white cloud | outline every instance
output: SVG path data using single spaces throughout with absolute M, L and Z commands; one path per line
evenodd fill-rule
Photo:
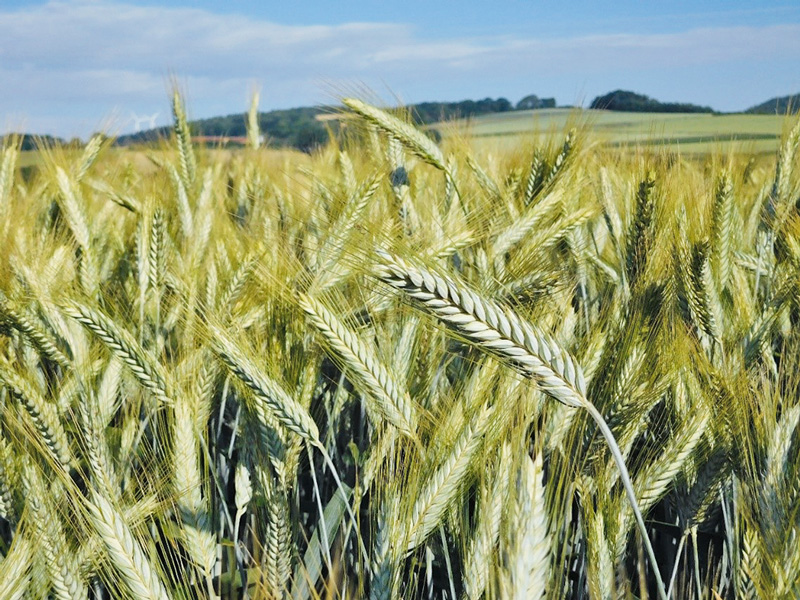
M 319 82 L 361 82 L 377 87 L 385 82 L 408 99 L 452 98 L 454 94 L 497 95 L 506 90 L 554 95 L 584 84 L 602 86 L 598 93 L 617 87 L 614 81 L 654 81 L 660 69 L 675 74 L 684 69 L 734 72 L 733 64 L 744 64 L 740 76 L 760 77 L 758 64 L 800 61 L 800 24 L 757 27 L 700 28 L 678 33 L 646 35 L 626 34 L 547 38 L 495 37 L 487 38 L 423 39 L 408 25 L 380 23 L 290 26 L 234 15 L 222 15 L 199 9 L 144 7 L 104 0 L 56 1 L 22 10 L 0 12 L 0 115 L 27 115 L 27 124 L 32 130 L 59 122 L 54 133 L 84 135 L 87 121 L 98 121 L 116 109 L 118 113 L 163 111 L 170 73 L 177 75 L 186 86 L 193 112 L 199 116 L 245 109 L 245 96 L 255 80 L 264 85 L 262 96 L 270 106 L 290 106 L 330 100 Z M 697 97 L 697 91 L 676 89 L 670 99 L 714 103 Z M 787 80 L 775 86 L 800 84 L 795 73 L 786 73 Z M 746 93 L 741 103 L 719 108 L 742 108 L 750 102 Z M 755 102 L 772 95 L 764 90 L 755 92 Z M 725 81 L 716 83 L 721 95 Z

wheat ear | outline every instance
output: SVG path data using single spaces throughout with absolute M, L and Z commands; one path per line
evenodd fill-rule
M 439 524 L 445 511 L 456 494 L 469 470 L 471 462 L 483 439 L 483 434 L 494 409 L 484 408 L 474 420 L 465 427 L 448 456 L 428 480 L 414 505 L 411 518 L 407 528 L 408 538 L 406 549 L 411 551 L 422 543 Z
M 381 110 L 356 99 L 346 98 L 342 101 L 346 106 L 402 144 L 410 151 L 426 162 L 443 171 L 448 172 L 444 156 L 439 148 L 430 138 L 411 125 Z
M 502 447 L 494 467 L 495 476 L 491 484 L 482 487 L 478 524 L 467 553 L 464 565 L 464 590 L 467 598 L 477 600 L 483 596 L 486 586 L 494 551 L 499 538 L 504 508 L 508 502 L 509 479 L 511 460 L 511 446 L 506 442 Z
M 11 192 L 13 187 L 16 164 L 19 157 L 18 137 L 14 136 L 10 136 L 10 145 L 6 146 L 2 155 L 2 162 L 0 162 L 0 215 L 5 219 L 7 210 L 10 200 Z
M 253 391 L 258 401 L 267 406 L 280 423 L 306 440 L 317 446 L 321 445 L 318 428 L 305 409 L 285 391 L 281 385 L 267 375 L 247 357 L 226 332 L 214 324 L 209 324 L 209 330 L 212 336 L 214 350 L 231 372 Z
M 416 414 L 410 399 L 375 355 L 372 349 L 354 333 L 346 328 L 325 306 L 313 298 L 303 295 L 300 300 L 301 306 L 310 316 L 312 321 L 325 337 L 332 348 L 341 358 L 344 364 L 364 385 L 369 395 L 376 400 L 375 406 L 382 417 L 407 436 L 414 439 L 416 435 Z
M 6 600 L 19 600 L 26 596 L 29 590 L 30 572 L 33 550 L 27 538 L 19 534 L 14 536 L 13 543 L 10 550 L 0 562 L 0 597 Z
M 547 394 L 569 406 L 582 408 L 586 403 L 586 388 L 581 368 L 573 358 L 557 345 L 555 341 L 509 310 L 467 288 L 431 271 L 424 267 L 410 264 L 400 258 L 381 251 L 383 264 L 378 267 L 378 274 L 384 281 L 422 303 L 427 309 L 467 339 L 492 354 L 500 358 L 528 377 L 532 377 Z
M 320 439 L 317 426 L 306 410 L 295 400 L 276 382 L 255 365 L 237 346 L 227 333 L 217 325 L 209 324 L 209 331 L 212 335 L 214 349 L 230 371 L 252 390 L 257 401 L 268 408 L 279 422 L 319 450 L 323 458 L 329 467 L 337 487 L 345 499 L 345 505 L 353 524 L 358 523 L 348 502 L 348 498 L 336 469 L 324 445 Z M 359 535 L 359 543 L 363 555 L 368 559 L 368 554 Z
M 87 213 L 78 188 L 61 167 L 56 167 L 56 178 L 60 193 L 59 197 L 64 216 L 75 239 L 78 243 L 81 251 L 79 267 L 82 285 L 89 295 L 93 295 L 96 291 L 99 283 L 96 259 L 94 255 L 94 247 L 87 217 Z
M 260 94 L 256 89 L 251 98 L 251 103 L 248 111 L 247 120 L 247 139 L 248 145 L 251 149 L 255 150 L 259 149 L 261 142 L 261 137 L 259 127 L 259 117 L 258 110 Z
M 0 290 L 0 315 L 8 320 L 9 324 L 23 334 L 40 353 L 54 362 L 65 370 L 69 365 L 69 360 L 58 347 L 55 337 L 38 323 L 34 321 L 21 311 L 15 308 L 4 294 Z
M 508 309 L 482 297 L 462 284 L 458 284 L 419 265 L 413 265 L 384 251 L 378 251 L 384 263 L 377 266 L 377 274 L 383 280 L 418 301 L 430 312 L 449 325 L 463 337 L 535 380 L 545 393 L 569 406 L 586 410 L 598 426 L 609 447 L 618 469 L 652 566 L 661 600 L 668 600 L 655 556 L 622 453 L 611 431 L 602 415 L 586 396 L 586 387 L 581 369 L 574 359 L 551 338 L 535 330 L 533 326 Z
M 85 178 L 89 171 L 96 161 L 103 146 L 104 136 L 100 134 L 95 134 L 87 143 L 81 156 L 77 170 L 75 174 L 75 180 L 80 183 Z
M 98 336 L 131 370 L 142 385 L 152 393 L 158 399 L 167 404 L 171 404 L 166 381 L 166 377 L 157 361 L 142 348 L 130 333 L 121 328 L 106 315 L 96 310 L 77 303 L 72 303 L 65 308 L 65 312 Z
M 723 171 L 717 183 L 712 221 L 713 257 L 715 261 L 720 285 L 723 288 L 727 286 L 731 276 L 732 268 L 733 242 L 736 224 L 735 213 L 736 208 L 734 202 L 733 184 L 729 171 Z
M 51 499 L 45 494 L 50 488 L 33 466 L 27 465 L 23 477 L 27 484 L 27 501 L 35 517 L 36 530 L 42 553 L 46 560 L 45 564 L 52 586 L 53 593 L 57 600 L 88 600 L 88 592 L 86 586 L 80 578 L 78 564 L 73 553 L 71 553 L 61 525 L 61 520 L 54 510 Z
M 89 505 L 89 516 L 94 526 L 104 543 L 113 564 L 118 570 L 133 596 L 137 598 L 151 600 L 168 600 L 170 597 L 143 550 L 120 514 L 100 493 L 93 492 L 92 501 Z
M 545 498 L 543 475 L 543 459 L 540 452 L 534 460 L 525 455 L 518 475 L 516 511 L 513 517 L 513 541 L 509 567 L 514 599 L 525 600 L 537 600 L 545 595 L 550 569 L 550 539 Z
M 15 465 L 16 461 L 12 449 L 0 431 L 0 518 L 5 519 L 9 524 L 13 531 L 17 522 L 17 513 L 12 492 L 14 480 L 16 473 Z
M 190 399 L 182 395 L 176 401 L 174 407 L 174 426 L 173 430 L 174 442 L 173 460 L 174 464 L 173 481 L 177 498 L 177 505 L 183 522 L 182 533 L 189 554 L 205 575 L 209 575 L 216 559 L 216 545 L 212 531 L 212 524 L 201 492 L 203 486 L 201 468 L 198 456 L 198 445 L 195 435 L 194 425 L 196 408 Z
M 182 97 L 178 90 L 174 88 L 172 100 L 172 109 L 174 120 L 174 127 L 179 155 L 181 171 L 181 178 L 186 190 L 191 189 L 195 179 L 197 166 L 191 140 L 191 136 Z
M 72 464 L 72 457 L 66 432 L 58 416 L 56 407 L 45 399 L 33 386 L 16 372 L 13 366 L 4 358 L 0 358 L 0 381 L 8 390 L 11 395 L 20 402 L 31 418 L 36 429 L 42 437 L 47 447 L 60 464 L 67 468 Z M 8 407 L 0 408 L 0 415 L 9 409 Z

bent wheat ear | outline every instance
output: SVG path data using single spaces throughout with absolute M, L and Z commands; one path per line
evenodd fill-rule
M 576 361 L 551 338 L 509 310 L 481 296 L 468 288 L 418 265 L 412 265 L 400 258 L 381 251 L 382 264 L 378 268 L 378 275 L 384 281 L 422 303 L 424 307 L 477 346 L 500 358 L 528 377 L 535 379 L 544 392 L 568 406 L 583 407 L 586 403 L 586 387 L 582 371 Z
M 257 399 L 265 404 L 279 421 L 288 429 L 296 433 L 316 446 L 321 446 L 318 428 L 305 409 L 295 400 L 275 381 L 269 377 L 249 359 L 230 337 L 220 327 L 210 324 L 208 329 L 213 337 L 213 348 L 231 372 L 235 375 L 249 388 L 255 393 Z
M 534 379 L 545 393 L 568 406 L 586 410 L 595 422 L 606 441 L 616 463 L 651 562 L 660 598 L 666 600 L 667 596 L 648 534 L 622 454 L 611 431 L 600 412 L 587 398 L 585 382 L 580 365 L 551 338 L 541 333 L 510 310 L 482 297 L 462 284 L 458 284 L 421 266 L 413 265 L 384 251 L 378 251 L 384 263 L 378 266 L 377 273 L 381 279 L 417 300 L 429 311 L 475 345 L 498 357 L 525 375 Z
M 340 356 L 344 363 L 364 385 L 367 391 L 376 401 L 375 407 L 380 415 L 408 437 L 414 439 L 416 435 L 416 413 L 410 399 L 374 354 L 369 346 L 343 325 L 328 309 L 315 299 L 304 295 L 300 301 L 303 308 L 309 315 L 313 323 L 323 334 L 333 350 Z
M 433 141 L 420 131 L 411 125 L 381 110 L 356 99 L 347 98 L 342 101 L 346 106 L 402 144 L 410 151 L 429 164 L 443 171 L 448 172 L 444 156 L 439 148 Z

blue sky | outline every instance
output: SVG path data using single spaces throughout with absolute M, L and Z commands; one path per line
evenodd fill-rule
M 388 2 L 262 2 L 194 0 L 153 1 L 83 0 L 36 1 L 0 0 L 0 128 L 74 137 L 102 129 L 118 133 L 135 129 L 134 116 L 155 115 L 156 125 L 169 122 L 168 86 L 175 75 L 188 96 L 190 116 L 198 118 L 243 111 L 253 88 L 261 89 L 262 110 L 333 102 L 338 95 L 368 89 L 389 102 L 396 96 L 408 102 L 505 96 L 513 102 L 530 93 L 556 98 L 559 104 L 589 103 L 594 96 L 619 88 L 641 92 L 661 100 L 695 102 L 723 110 L 740 110 L 771 97 L 800 92 L 800 3 L 776 0 L 754 3 L 713 1 L 633 2 L 549 2 L 511 0 L 493 5 L 473 0 L 442 2 L 411 0 Z

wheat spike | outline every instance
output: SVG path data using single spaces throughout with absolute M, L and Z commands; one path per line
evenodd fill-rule
M 385 281 L 421 303 L 434 314 L 462 335 L 490 353 L 499 357 L 526 375 L 533 378 L 547 394 L 569 406 L 582 408 L 586 403 L 585 383 L 580 365 L 550 338 L 509 310 L 479 295 L 462 284 L 458 284 L 421 266 L 412 265 L 400 258 L 381 251 L 383 263 L 378 268 L 378 275 Z
M 172 109 L 174 120 L 174 126 L 180 162 L 181 174 L 181 180 L 185 189 L 188 190 L 192 189 L 195 179 L 197 166 L 187 119 L 182 97 L 176 87 L 173 91 L 172 100 Z
M 720 284 L 722 288 L 727 287 L 731 276 L 733 242 L 735 223 L 735 209 L 733 185 L 729 171 L 724 171 L 719 178 L 716 190 L 712 225 L 713 255 L 716 265 Z
M 303 295 L 300 301 L 302 307 L 311 317 L 312 321 L 325 337 L 335 352 L 341 357 L 343 364 L 351 370 L 365 387 L 369 395 L 376 400 L 375 405 L 379 414 L 409 438 L 416 439 L 416 412 L 407 393 L 397 383 L 386 368 L 377 358 L 374 351 L 353 332 L 349 330 L 321 303 L 313 298 Z
M 27 501 L 35 515 L 37 530 L 43 554 L 46 560 L 46 568 L 52 584 L 52 589 L 57 600 L 88 600 L 88 591 L 86 586 L 80 579 L 78 566 L 65 538 L 60 519 L 51 506 L 51 501 L 42 493 L 49 488 L 34 467 L 25 468 L 24 478 L 27 482 Z
M 396 568 L 396 563 L 393 558 L 392 547 L 392 524 L 389 520 L 388 513 L 385 506 L 382 506 L 378 517 L 376 537 L 373 543 L 373 554 L 370 566 L 370 600 L 390 600 L 395 597 L 395 590 L 397 585 Z
M 237 346 L 231 337 L 219 327 L 213 324 L 209 324 L 209 329 L 211 333 L 214 349 L 231 372 L 235 375 L 249 388 L 253 391 L 258 401 L 263 402 L 283 426 L 316 445 L 320 445 L 318 428 L 305 409 L 295 400 L 275 381 L 254 364 Z
M 58 346 L 56 339 L 51 333 L 21 311 L 12 306 L 4 294 L 0 291 L 0 311 L 13 327 L 20 331 L 40 353 L 63 368 L 67 368 L 71 362 Z
M 14 536 L 14 542 L 9 552 L 0 562 L 0 597 L 6 600 L 20 600 L 28 596 L 30 577 L 30 569 L 33 557 L 33 550 L 31 542 L 23 535 L 19 534 Z
M 248 146 L 254 150 L 258 150 L 261 144 L 261 136 L 259 126 L 259 112 L 258 114 L 259 99 L 260 95 L 258 91 L 254 91 L 252 95 L 247 121 L 247 134 Z
M 170 596 L 143 550 L 121 515 L 106 498 L 94 491 L 88 507 L 90 519 L 105 546 L 110 558 L 132 595 L 137 598 L 151 600 L 169 600 Z
M 100 134 L 94 134 L 84 148 L 82 155 L 79 161 L 78 168 L 75 174 L 75 180 L 79 182 L 83 181 L 91 168 L 97 160 L 103 145 L 103 136 Z
M 195 435 L 194 424 L 196 419 L 191 402 L 187 396 L 182 395 L 176 401 L 174 407 L 174 447 L 173 458 L 174 468 L 173 481 L 176 493 L 178 507 L 183 523 L 182 531 L 187 548 L 192 558 L 205 575 L 210 575 L 216 559 L 216 543 L 211 529 L 212 525 L 202 494 L 202 477 L 198 456 L 198 446 Z
M 445 511 L 457 492 L 464 478 L 469 471 L 473 457 L 480 445 L 486 427 L 493 411 L 485 408 L 476 417 L 462 432 L 446 459 L 432 475 L 421 491 L 414 506 L 411 517 L 406 528 L 408 540 L 406 546 L 407 551 L 411 551 L 423 543 L 429 534 L 438 526 Z
M 12 448 L 6 440 L 4 435 L 0 432 L 0 518 L 5 519 L 13 528 L 16 524 L 17 520 L 17 513 L 12 492 L 16 474 L 15 461 Z
M 130 368 L 141 384 L 153 394 L 157 399 L 166 404 L 172 403 L 166 382 L 167 378 L 160 364 L 143 349 L 130 333 L 121 328 L 109 317 L 97 310 L 73 301 L 64 309 L 67 314 L 82 324 L 99 337 L 106 345 L 112 351 Z
M 65 468 L 69 468 L 73 461 L 72 454 L 66 432 L 58 416 L 55 406 L 44 398 L 32 385 L 17 373 L 14 367 L 4 358 L 0 358 L 0 381 L 21 404 L 27 412 L 47 447 L 51 451 L 54 458 Z M 10 407 L 6 406 L 2 408 L 2 412 L 8 411 Z
M 534 460 L 526 456 L 523 460 L 518 477 L 516 511 L 513 527 L 514 544 L 510 554 L 510 576 L 513 592 L 512 597 L 516 600 L 536 600 L 544 596 L 547 589 L 550 571 L 550 540 L 545 503 L 542 456 L 540 452 Z
M 346 106 L 383 131 L 388 135 L 401 143 L 410 151 L 426 162 L 443 171 L 448 172 L 444 156 L 438 146 L 429 138 L 413 126 L 383 111 L 356 99 L 346 98 L 342 100 Z
M 478 524 L 468 551 L 464 569 L 464 583 L 465 593 L 468 598 L 477 600 L 483 596 L 489 577 L 489 568 L 492 563 L 494 549 L 498 542 L 504 507 L 507 506 L 511 461 L 511 447 L 507 442 L 502 448 L 495 465 L 495 478 L 491 485 L 483 486 Z

